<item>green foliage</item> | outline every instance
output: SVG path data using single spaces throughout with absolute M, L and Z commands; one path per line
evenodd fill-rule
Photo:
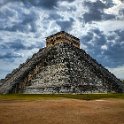
M 0 100 L 40 100 L 55 99 L 69 98 L 73 99 L 88 100 L 102 99 L 107 98 L 117 98 L 124 99 L 124 94 L 7 94 L 5 95 L 0 95 Z

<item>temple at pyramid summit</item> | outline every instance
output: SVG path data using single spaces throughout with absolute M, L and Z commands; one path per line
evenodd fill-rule
M 11 93 L 33 94 L 44 94 L 75 93 L 83 94 L 84 93 L 123 93 L 124 91 L 124 84 L 117 78 L 105 68 L 89 55 L 82 49 L 80 47 L 80 40 L 76 37 L 63 31 L 57 33 L 46 38 L 46 47 L 42 48 L 29 59 L 24 63 L 20 65 L 17 69 L 15 69 L 9 74 L 5 77 L 5 79 L 0 80 L 0 93 L 4 94 Z

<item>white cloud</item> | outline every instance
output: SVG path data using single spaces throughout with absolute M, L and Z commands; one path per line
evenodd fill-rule
M 38 48 L 34 48 L 30 50 L 20 50 L 19 53 L 20 54 L 24 55 L 23 56 L 22 60 L 23 59 L 24 60 L 31 57 L 34 53 L 37 53 L 39 49 Z
M 0 78 L 3 78 L 14 69 L 16 69 L 19 65 L 20 64 L 24 62 L 25 60 L 24 61 L 21 57 L 21 59 L 18 59 L 10 64 L 10 62 L 6 61 L 0 59 Z
M 107 50 L 108 48 L 108 46 L 106 45 L 102 45 L 101 48 L 103 50 Z
M 103 31 L 107 36 L 108 32 L 118 30 L 123 30 L 124 28 L 124 20 L 109 20 L 105 21 L 95 22 L 93 23 L 94 27 L 98 28 L 102 31 Z
M 74 21 L 72 25 L 71 30 L 67 31 L 70 33 L 80 38 L 81 38 L 81 37 L 84 33 L 85 35 L 88 29 L 87 30 L 87 26 L 89 29 L 89 25 L 84 23 L 83 18 L 82 18 L 84 13 L 88 12 L 89 7 L 88 9 L 83 3 L 82 0 L 77 0 L 79 1 L 74 0 L 76 1 L 70 2 L 72 3 L 65 1 L 61 2 L 63 1 L 58 2 L 57 13 L 59 15 L 63 18 L 59 20 L 64 21 L 69 21 L 71 17 Z
M 33 54 L 38 52 L 39 49 L 38 48 L 34 48 L 34 49 L 29 50 L 31 51 L 27 50 L 21 50 L 17 53 L 18 52 L 15 53 L 14 51 L 13 55 L 18 56 L 23 56 L 20 58 L 16 58 L 12 63 L 9 61 L 1 60 L 0 58 L 0 78 L 4 78 L 9 72 L 10 74 L 12 70 L 18 68 L 20 64 L 24 63 L 28 57 L 29 59 Z
M 124 64 L 123 66 L 119 66 L 115 68 L 109 68 L 107 69 L 118 77 L 118 78 L 123 79 L 124 79 Z
M 43 40 L 41 40 L 41 37 L 36 37 L 36 34 L 31 32 L 27 33 L 22 32 L 18 31 L 14 32 L 6 31 L 0 31 L 0 36 L 2 40 L 1 44 L 2 43 L 6 43 L 10 42 L 8 43 L 13 42 L 20 39 L 22 41 L 23 41 L 26 46 L 28 46 L 38 43 L 36 42 L 41 42 L 42 44 Z M 42 39 L 44 39 L 43 36 Z
M 106 9 L 105 8 L 105 12 L 109 14 L 113 14 L 118 16 L 120 9 L 124 8 L 124 3 L 120 0 L 113 0 L 114 5 L 115 4 L 113 7 Z
M 82 43 L 80 45 L 81 50 L 82 49 L 87 50 L 87 46 Z
M 4 4 L 6 5 L 1 6 L 0 11 L 1 14 L 4 15 L 3 18 L 0 18 L 1 26 L 4 28 L 6 28 L 14 26 L 14 25 L 19 23 L 22 22 L 22 18 L 23 20 L 22 16 L 20 19 L 20 14 L 21 16 L 22 12 L 24 13 L 26 8 L 24 6 L 22 2 L 18 2 L 18 3 L 15 2 L 14 4 L 10 3 Z M 17 8 L 18 6 L 18 10 Z

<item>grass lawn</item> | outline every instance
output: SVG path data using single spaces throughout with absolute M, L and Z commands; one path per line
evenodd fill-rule
M 73 99 L 88 100 L 102 99 L 105 98 L 111 98 L 124 99 L 124 94 L 3 94 L 5 95 L 1 94 L 0 96 L 0 100 L 33 100 L 48 99 L 54 99 L 69 98 Z

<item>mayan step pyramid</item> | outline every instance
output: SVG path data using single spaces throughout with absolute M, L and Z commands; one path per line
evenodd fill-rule
M 115 93 L 120 93 L 124 92 L 124 86 L 120 80 L 118 79 L 111 73 L 100 64 L 97 63 L 97 61 L 88 55 L 84 50 L 80 49 L 80 40 L 77 38 L 63 31 L 62 31 L 50 36 L 46 38 L 46 47 L 39 50 L 39 52 L 33 55 L 31 59 L 28 59 L 25 63 L 21 64 L 18 68 L 12 71 L 12 73 L 7 75 L 5 79 L 1 80 L 0 93 L 6 94 L 7 93 L 14 93 L 35 94 L 58 93 L 106 93 L 110 92 Z

